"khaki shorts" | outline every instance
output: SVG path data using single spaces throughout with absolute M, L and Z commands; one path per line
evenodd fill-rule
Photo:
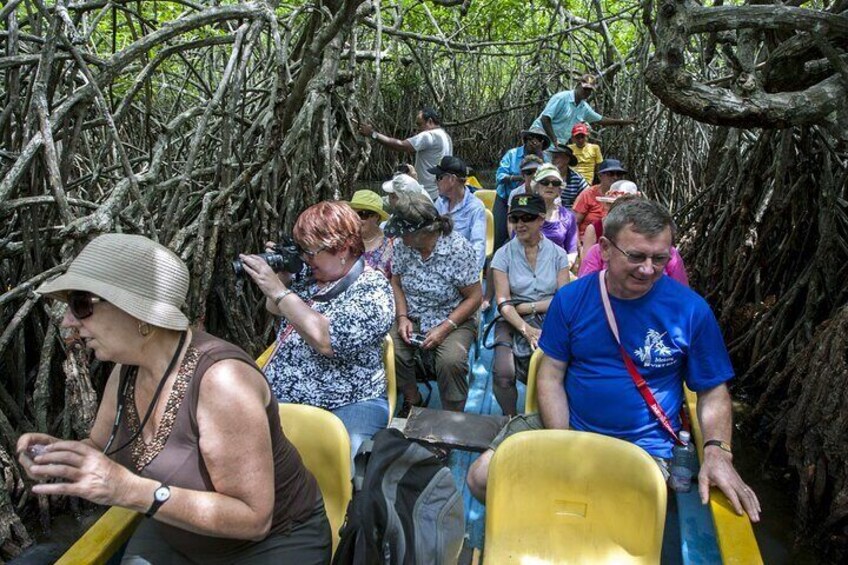
M 528 431 L 541 430 L 545 429 L 541 417 L 538 413 L 515 416 L 505 425 L 489 445 L 490 449 L 495 450 L 507 438 L 517 433 Z M 651 456 L 658 466 L 663 475 L 663 478 L 667 481 L 670 475 L 669 468 L 669 461 L 663 458 Z

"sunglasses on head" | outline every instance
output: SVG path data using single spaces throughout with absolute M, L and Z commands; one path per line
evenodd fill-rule
M 521 222 L 526 223 L 530 223 L 539 219 L 539 216 L 528 214 L 513 214 L 508 216 L 509 222 L 513 223 L 517 223 Z
M 76 291 L 68 293 L 68 305 L 71 312 L 79 321 L 89 317 L 93 314 L 94 304 L 104 300 L 87 292 Z
M 547 179 L 543 179 L 543 180 L 538 181 L 538 183 L 544 186 L 548 186 L 561 187 L 562 185 L 562 181 L 554 179 L 552 180 Z

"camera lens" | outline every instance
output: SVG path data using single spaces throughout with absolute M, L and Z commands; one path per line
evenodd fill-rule
M 232 267 L 236 278 L 242 278 L 245 274 L 244 270 L 243 263 L 240 259 L 235 259 L 237 260 L 232 261 Z

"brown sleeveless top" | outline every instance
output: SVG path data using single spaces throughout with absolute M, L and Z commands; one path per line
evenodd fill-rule
M 200 434 L 196 418 L 201 382 L 206 371 L 216 362 L 227 359 L 236 359 L 245 363 L 253 370 L 259 371 L 253 360 L 241 348 L 203 332 L 195 331 L 177 375 L 162 418 L 151 443 L 146 445 L 141 435 L 128 446 L 112 456 L 115 461 L 141 476 L 157 480 L 167 485 L 201 491 L 215 491 L 199 447 Z M 319 493 L 317 482 L 304 465 L 299 454 L 282 432 L 276 400 L 272 392 L 266 412 L 271 434 L 274 465 L 275 501 L 270 534 L 286 533 L 295 525 L 308 519 L 315 508 Z M 175 549 L 195 559 L 205 554 L 219 559 L 226 555 L 235 555 L 256 542 L 204 536 L 156 521 L 159 534 Z M 135 388 L 133 379 L 127 386 L 124 412 L 113 445 L 117 447 L 127 442 L 138 429 L 141 419 L 135 404 Z M 121 373 L 122 381 L 128 377 L 129 367 L 123 367 Z M 231 447 L 238 451 L 238 444 Z

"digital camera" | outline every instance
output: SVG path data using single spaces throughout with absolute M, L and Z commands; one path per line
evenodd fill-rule
M 304 263 L 300 256 L 301 252 L 300 248 L 290 237 L 284 236 L 279 243 L 276 244 L 273 252 L 269 252 L 256 254 L 261 258 L 277 273 L 282 272 L 287 272 L 293 274 L 299 274 L 303 269 Z M 237 259 L 232 262 L 233 269 L 237 278 L 241 278 L 245 276 L 244 266 L 242 260 Z
M 425 336 L 419 333 L 413 333 L 410 338 L 410 343 L 418 347 L 422 347 L 425 340 Z

